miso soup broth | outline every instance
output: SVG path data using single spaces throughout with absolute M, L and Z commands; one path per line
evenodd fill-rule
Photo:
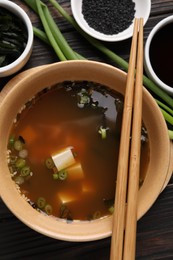
M 112 214 L 114 199 L 120 134 L 123 106 L 123 97 L 118 93 L 96 83 L 83 81 L 83 82 L 74 81 L 76 82 L 64 82 L 45 89 L 36 95 L 33 99 L 26 103 L 16 117 L 9 137 L 8 154 L 8 163 L 12 178 L 14 180 L 19 191 L 26 200 L 35 208 L 39 211 L 55 217 L 70 220 L 91 220 Z M 149 159 L 149 147 L 146 130 L 143 126 L 142 142 L 141 171 L 141 179 L 143 180 L 145 175 Z

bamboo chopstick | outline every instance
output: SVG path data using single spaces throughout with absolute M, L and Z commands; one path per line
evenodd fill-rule
M 126 207 L 127 185 L 129 170 L 129 156 L 130 144 L 131 126 L 133 105 L 134 93 L 134 86 L 135 84 L 135 89 L 141 89 L 142 84 L 141 82 L 142 78 L 143 56 L 143 19 L 140 19 L 140 36 L 138 41 L 138 35 L 139 19 L 136 18 L 134 24 L 134 29 L 131 48 L 130 55 L 129 67 L 127 77 L 124 106 L 121 135 L 120 145 L 118 166 L 117 173 L 117 180 L 115 198 L 113 220 L 112 234 L 111 245 L 111 249 L 110 260 L 122 260 L 124 255 L 126 260 L 130 260 L 134 259 L 135 238 L 136 230 L 135 224 L 137 220 L 136 218 L 137 204 L 137 198 L 138 185 L 139 177 L 136 178 L 136 174 L 139 175 L 137 170 L 138 168 L 140 154 L 139 149 L 140 138 L 136 136 L 136 133 L 132 134 L 132 138 L 134 139 L 133 152 L 130 157 L 134 158 L 130 168 L 133 172 L 130 183 L 130 188 L 128 194 L 129 207 L 128 208 L 128 218 L 130 218 L 130 220 L 126 221 Z M 139 102 L 134 106 L 135 114 L 134 118 L 136 118 L 132 129 L 138 132 L 139 131 L 139 127 L 140 131 L 139 136 L 141 132 L 141 128 L 139 126 L 138 120 L 141 123 L 141 116 L 142 110 L 141 105 L 142 101 L 141 92 L 143 92 L 139 90 L 135 96 L 135 101 Z M 133 185 L 137 186 L 135 189 L 135 194 L 136 198 L 133 201 L 134 194 L 131 195 L 131 191 L 133 190 Z M 130 244 L 132 228 L 131 223 L 133 221 L 133 237 L 132 241 Z M 137 76 L 135 81 L 135 71 L 136 61 L 138 61 L 137 70 L 136 74 Z M 133 252 L 129 258 L 129 253 L 132 247 Z M 137 48 L 138 47 L 138 56 L 136 59 Z M 135 125 L 138 124 L 137 131 Z M 124 240 L 126 245 L 124 249 L 124 247 Z M 127 237 L 126 234 L 126 227 L 127 229 Z M 133 168 L 133 165 L 137 165 Z
M 124 248 L 124 252 L 123 259 L 128 260 L 135 259 L 136 232 L 137 216 L 137 206 L 138 198 L 139 182 L 140 160 L 141 138 L 142 111 L 142 87 L 143 81 L 142 77 L 143 73 L 143 21 L 144 20 L 140 19 L 139 31 L 138 46 L 137 64 L 135 85 L 134 106 L 133 118 L 132 129 L 131 151 L 130 156 L 129 176 L 128 187 L 127 207 L 126 218 L 125 229 Z

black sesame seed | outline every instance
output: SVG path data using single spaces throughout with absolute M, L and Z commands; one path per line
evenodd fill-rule
M 135 14 L 135 3 L 131 0 L 83 0 L 82 5 L 82 13 L 85 19 L 89 26 L 98 31 L 105 34 L 110 35 L 116 34 L 128 28 L 131 24 L 134 18 Z

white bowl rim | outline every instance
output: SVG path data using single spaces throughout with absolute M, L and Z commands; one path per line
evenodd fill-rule
M 80 8 L 81 9 L 82 8 L 78 6 L 81 6 L 82 0 L 77 0 L 79 1 L 73 0 L 71 0 L 71 7 L 74 18 L 80 27 L 89 35 L 99 40 L 110 42 L 116 42 L 125 40 L 131 37 L 133 33 L 133 20 L 131 25 L 125 30 L 124 31 L 117 34 L 111 35 L 107 35 L 97 31 L 90 27 L 85 20 L 82 15 L 80 10 L 80 14 L 78 14 L 78 10 L 76 9 Z M 144 25 L 145 25 L 149 17 L 151 9 L 151 0 L 145 0 L 142 1 L 137 0 L 133 0 L 136 4 L 141 5 L 141 9 L 140 14 L 139 14 L 135 14 L 135 17 L 138 18 L 143 17 L 144 19 Z M 145 1 L 145 8 L 143 8 L 144 6 L 144 2 Z M 144 11 L 146 12 L 144 13 L 143 13 Z
M 144 65 L 147 73 L 156 83 L 157 84 L 164 90 L 166 90 L 169 94 L 173 94 L 173 88 L 169 86 L 159 79 L 159 78 L 154 71 L 150 61 L 149 54 L 150 45 L 152 40 L 154 36 L 158 31 L 159 30 L 166 25 L 170 23 L 173 23 L 173 15 L 172 15 L 165 18 L 156 24 L 151 31 L 148 37 L 145 45 L 144 56 Z
M 33 34 L 32 24 L 28 16 L 24 10 L 18 5 L 8 0 L 1 0 L 0 2 L 0 6 L 1 6 L 7 9 L 13 13 L 19 15 L 20 17 L 23 21 L 24 22 L 27 29 L 28 35 L 28 39 L 26 45 L 26 46 L 23 52 L 16 60 L 9 64 L 3 67 L 0 67 L 0 75 L 1 77 L 1 73 L 6 73 L 9 71 L 10 71 L 20 64 L 28 55 L 31 49 L 32 48 L 34 35 Z

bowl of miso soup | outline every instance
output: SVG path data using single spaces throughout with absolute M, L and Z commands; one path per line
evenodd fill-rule
M 112 224 L 112 215 L 114 211 L 114 197 L 116 185 L 116 177 L 121 131 L 121 126 L 126 78 L 126 73 L 110 65 L 92 61 L 65 61 L 28 70 L 17 76 L 8 83 L 0 95 L 0 138 L 1 142 L 0 157 L 0 193 L 3 200 L 13 214 L 29 227 L 49 237 L 69 241 L 90 241 L 105 238 L 111 236 Z M 139 219 L 145 214 L 154 203 L 164 186 L 170 162 L 170 143 L 165 122 L 157 105 L 147 90 L 143 87 L 143 107 L 141 141 L 141 154 L 138 208 L 137 214 Z

